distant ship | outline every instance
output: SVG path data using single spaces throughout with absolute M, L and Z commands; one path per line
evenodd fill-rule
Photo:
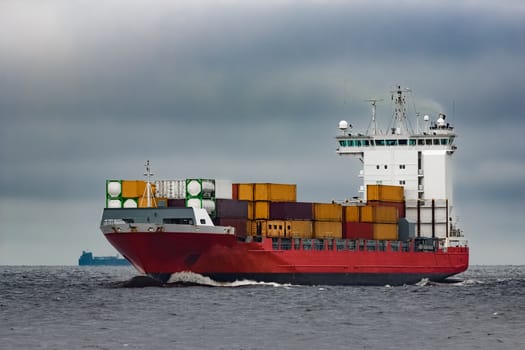
M 106 180 L 106 203 L 100 227 L 108 241 L 139 270 L 163 282 L 169 281 L 172 274 L 185 271 L 198 273 L 218 281 L 249 280 L 299 284 L 359 285 L 399 285 L 416 283 L 424 278 L 437 282 L 468 269 L 469 248 L 457 223 L 453 198 L 451 157 L 457 149 L 454 143 L 456 136 L 452 126 L 445 121 L 445 115 L 440 113 L 434 122 L 426 114 L 421 121 L 417 118 L 415 132 L 408 121 L 405 105 L 405 90 L 398 87 L 391 93 L 395 106 L 391 126 L 384 132 L 376 126 L 375 105 L 378 100 L 372 100 L 372 119 L 366 133 L 355 133 L 348 122 L 340 120 L 336 154 L 343 156 L 351 156 L 360 160 L 362 167 L 358 174 L 363 183 L 356 198 L 326 203 L 296 202 L 296 185 L 263 183 L 225 183 L 221 180 L 203 179 L 159 180 L 152 183 L 149 160 L 146 164 L 147 181 L 127 180 Z M 343 179 L 349 174 L 341 173 Z
M 93 256 L 92 252 L 83 251 L 80 257 L 78 262 L 79 266 L 129 266 L 130 264 L 126 259 L 118 256 L 99 256 L 101 257 Z

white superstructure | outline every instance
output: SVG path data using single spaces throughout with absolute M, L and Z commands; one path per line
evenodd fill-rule
M 340 155 L 349 155 L 359 158 L 364 166 L 358 175 L 364 180 L 359 190 L 362 200 L 366 200 L 366 186 L 370 184 L 399 185 L 404 186 L 407 220 L 416 224 L 416 235 L 424 237 L 451 238 L 461 236 L 461 232 L 456 226 L 454 211 L 452 180 L 452 164 L 451 157 L 456 149 L 454 142 L 456 135 L 452 127 L 446 120 L 446 116 L 440 113 L 433 122 L 426 114 L 421 122 L 416 120 L 417 130 L 413 131 L 407 117 L 406 104 L 406 94 L 409 90 L 402 90 L 399 86 L 391 93 L 395 108 L 389 128 L 383 133 L 377 126 L 375 115 L 376 100 L 372 100 L 372 120 L 366 133 L 355 133 L 348 122 L 342 121 L 338 124 L 342 134 L 336 137 L 338 144 L 336 152 Z

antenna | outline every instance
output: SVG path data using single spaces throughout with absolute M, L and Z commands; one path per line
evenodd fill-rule
M 376 103 L 384 100 L 382 99 L 368 99 L 364 101 L 366 101 L 371 103 L 372 107 L 372 118 L 369 126 L 367 130 L 367 135 L 378 135 L 378 132 L 376 120 Z

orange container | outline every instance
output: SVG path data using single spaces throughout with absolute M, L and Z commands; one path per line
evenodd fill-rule
M 296 202 L 296 184 L 286 184 L 264 183 L 254 183 L 254 189 L 253 200 L 258 201 L 290 202 Z
M 347 222 L 359 222 L 360 220 L 360 206 L 344 206 L 344 221 Z
M 375 223 L 373 229 L 373 238 L 376 240 L 397 240 L 398 238 L 398 225 L 396 224 L 380 223 Z
M 286 237 L 295 238 L 313 238 L 313 226 L 312 221 L 308 220 L 294 220 L 292 221 L 286 221 L 285 224 L 286 233 Z
M 402 186 L 384 185 L 380 185 L 367 185 L 367 201 L 383 201 L 400 202 L 404 201 L 404 187 Z
M 238 185 L 238 199 L 241 200 L 253 201 L 254 185 L 253 183 L 241 183 L 239 184 Z
M 342 223 L 334 221 L 314 221 L 314 238 L 331 238 L 342 239 Z
M 254 203 L 254 219 L 258 220 L 261 219 L 269 219 L 270 206 L 270 202 L 266 201 L 257 201 L 255 202 Z
M 361 222 L 374 223 L 384 223 L 397 224 L 399 217 L 397 208 L 393 206 L 372 206 L 368 205 L 360 208 L 360 216 Z
M 321 221 L 335 221 L 342 222 L 342 206 L 338 204 L 322 203 L 313 203 L 313 216 L 314 220 Z

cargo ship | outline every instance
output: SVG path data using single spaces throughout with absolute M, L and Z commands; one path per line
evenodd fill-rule
M 451 158 L 456 150 L 454 129 L 441 113 L 433 122 L 428 115 L 416 120 L 416 130 L 412 130 L 405 107 L 408 91 L 398 86 L 391 92 L 394 108 L 390 127 L 383 132 L 376 123 L 376 100 L 371 100 L 372 110 L 369 128 L 363 133 L 353 132 L 350 122 L 339 121 L 336 154 L 358 158 L 363 165 L 357 176 L 363 181 L 356 195 L 345 200 L 322 203 L 297 201 L 297 187 L 293 184 L 263 183 L 233 183 L 227 180 L 205 179 L 152 180 L 149 160 L 146 164 L 145 180 L 106 180 L 106 203 L 101 222 L 101 230 L 110 243 L 139 271 L 163 282 L 168 282 L 174 273 L 193 272 L 220 282 L 229 282 L 246 279 L 257 281 L 317 285 L 394 285 L 413 284 L 423 279 L 439 281 L 468 269 L 469 251 L 467 242 L 457 224 L 453 195 Z
M 83 251 L 78 261 L 78 266 L 129 266 L 130 264 L 126 259 L 118 256 L 94 256 L 92 252 Z

